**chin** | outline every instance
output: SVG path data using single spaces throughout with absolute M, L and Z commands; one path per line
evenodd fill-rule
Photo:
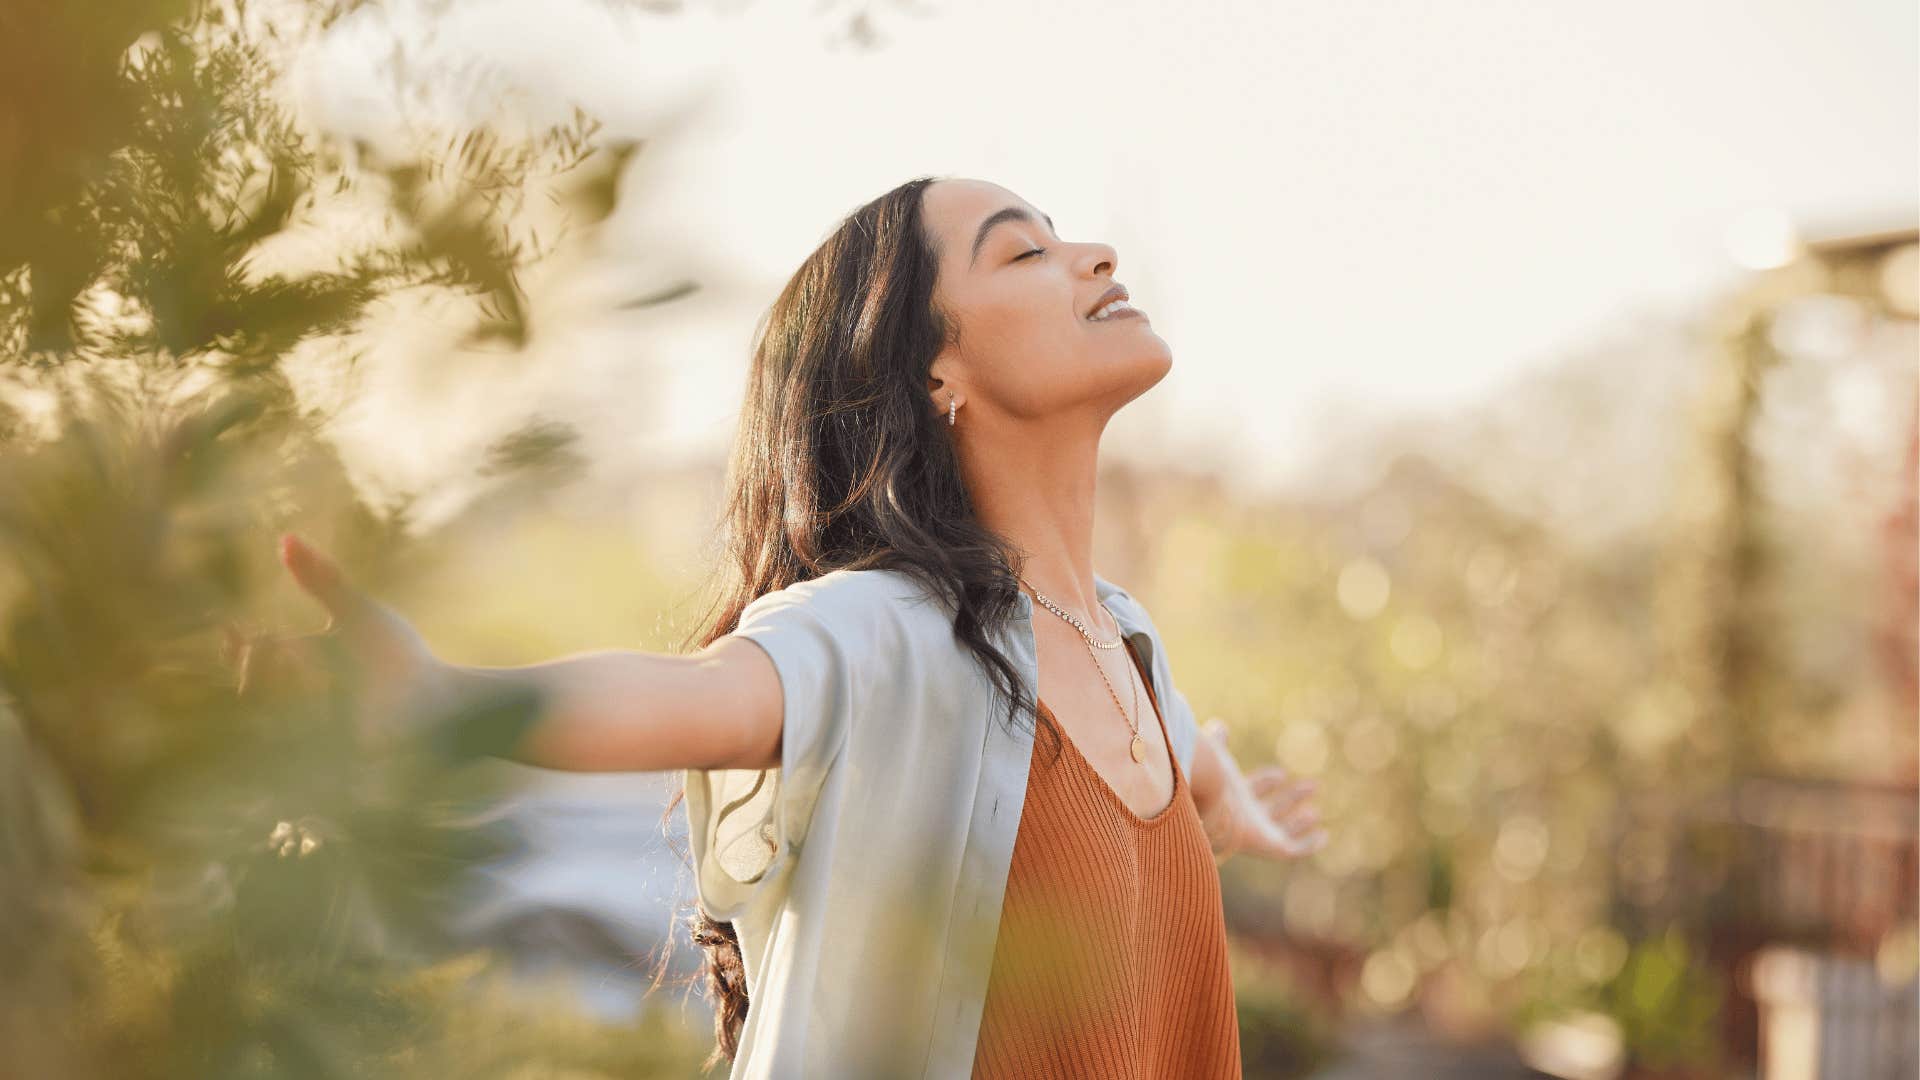
M 1145 353 L 1139 362 L 1142 367 L 1156 371 L 1155 381 L 1164 376 L 1172 367 L 1172 355 L 1170 347 L 1156 336 L 1155 337 L 1158 347 Z
M 1131 368 L 1154 368 L 1165 369 L 1171 366 L 1171 349 L 1167 342 L 1150 328 L 1143 328 L 1145 332 L 1123 343 L 1118 342 L 1112 343 L 1114 359 L 1105 362 L 1118 364 Z
M 1123 362 L 1128 370 L 1129 399 L 1139 396 L 1159 383 L 1171 369 L 1172 364 L 1171 351 L 1164 347 L 1138 352 Z

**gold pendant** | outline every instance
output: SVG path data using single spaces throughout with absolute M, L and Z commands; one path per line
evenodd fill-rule
M 1143 762 L 1145 758 L 1145 741 L 1137 734 L 1133 736 L 1130 746 L 1131 755 L 1136 762 Z

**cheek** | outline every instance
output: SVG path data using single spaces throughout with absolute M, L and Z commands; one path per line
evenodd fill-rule
M 1063 390 L 1062 381 L 1071 382 L 1072 372 L 1088 366 L 1088 335 L 1066 315 L 1065 302 L 1046 309 L 1030 301 L 1014 301 L 982 306 L 969 323 L 967 355 L 997 398 L 1022 412 L 1021 405 L 1033 406 Z
M 1139 375 L 1129 375 L 1125 366 L 1103 364 L 1078 344 L 1069 342 L 1051 351 L 1032 354 L 1027 359 L 996 366 L 991 383 L 983 388 L 984 396 L 992 401 L 996 411 L 1015 418 L 1031 421 L 1047 418 L 1114 395 L 1119 384 L 1115 380 L 1139 381 Z
M 1103 328 L 1086 325 L 1073 313 L 1076 296 L 1067 284 L 1038 273 L 1019 283 L 980 289 L 960 298 L 965 342 L 963 347 L 974 392 L 1006 414 L 1029 419 L 1046 416 L 1086 401 L 1128 400 L 1150 388 L 1166 374 L 1171 362 L 1165 343 L 1147 328 L 1116 326 Z
M 1010 289 L 1000 295 L 982 299 L 974 309 L 969 324 L 982 361 L 1025 368 L 1036 366 L 1058 367 L 1076 360 L 1086 343 L 1086 334 L 1070 315 L 1071 297 L 1055 297 L 1047 287 L 1037 284 L 1024 289 Z

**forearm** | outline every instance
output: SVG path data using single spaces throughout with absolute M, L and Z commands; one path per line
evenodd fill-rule
M 1306 803 L 1316 786 L 1315 781 L 1294 778 L 1279 764 L 1262 765 L 1247 773 L 1241 771 L 1224 742 L 1224 736 L 1202 731 L 1191 778 L 1194 801 L 1218 863 L 1242 850 L 1265 857 L 1297 858 L 1320 850 L 1326 843 L 1325 829 L 1307 831 L 1320 819 L 1317 811 Z
M 723 696 L 729 680 L 713 678 L 714 658 L 706 652 L 685 656 L 608 648 L 523 666 L 493 667 L 446 664 L 440 675 L 449 701 L 456 703 L 444 739 L 527 765 L 576 772 L 642 771 L 726 767 L 737 752 L 735 731 L 726 718 L 739 714 Z
M 1237 766 L 1208 732 L 1202 730 L 1198 736 L 1189 783 L 1196 809 L 1216 856 L 1231 854 L 1238 824 L 1234 819 L 1234 801 L 1227 797 L 1230 789 L 1228 770 L 1237 770 Z

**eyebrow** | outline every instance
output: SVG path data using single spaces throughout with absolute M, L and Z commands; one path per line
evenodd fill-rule
M 977 231 L 973 244 L 970 266 L 977 262 L 978 254 L 990 231 L 997 225 L 1010 221 L 1035 222 L 1034 217 L 1023 208 L 1010 206 L 997 211 L 984 220 Z M 1050 216 L 1043 213 L 1041 217 L 1045 220 L 1049 230 L 1058 235 Z

